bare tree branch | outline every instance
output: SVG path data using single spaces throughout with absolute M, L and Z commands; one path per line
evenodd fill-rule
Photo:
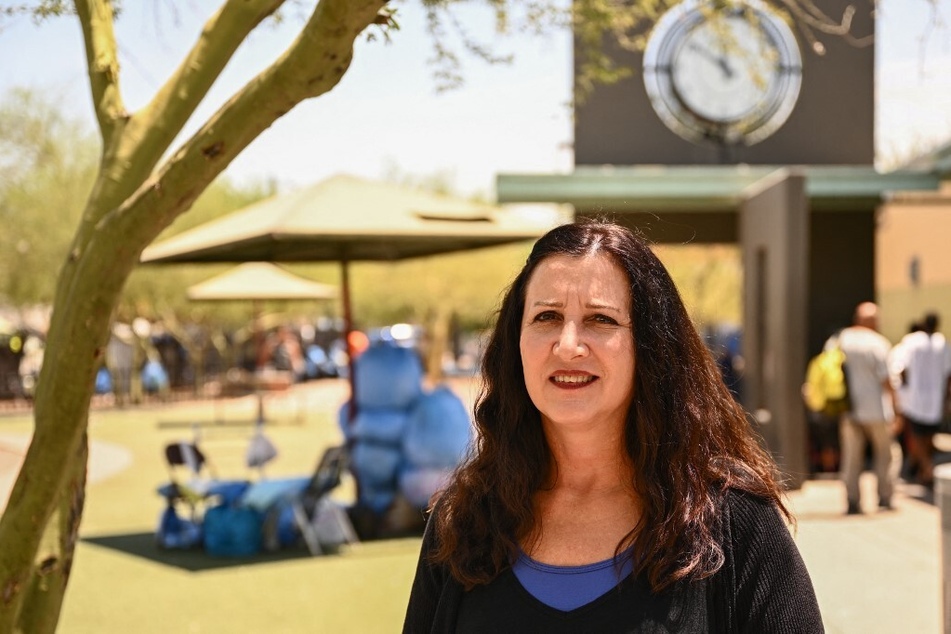
M 139 169 L 151 171 L 155 165 L 179 133 L 248 34 L 262 21 L 277 10 L 286 0 L 230 0 L 206 22 L 200 37 L 174 73 L 156 94 L 149 104 L 133 116 L 127 131 L 137 145 L 131 158 L 133 163 L 139 164 Z
M 205 187 L 213 181 L 241 151 L 273 123 L 302 101 L 326 93 L 337 85 L 350 65 L 355 38 L 372 24 L 377 23 L 388 0 L 321 0 L 298 37 L 278 60 L 250 81 L 212 116 L 133 196 L 103 219 L 103 223 L 120 222 L 133 240 L 144 249 L 164 227 L 189 206 Z
M 828 35 L 841 37 L 853 45 L 858 46 L 868 46 L 874 42 L 874 34 L 858 37 L 852 32 L 852 22 L 857 10 L 854 4 L 847 5 L 839 19 L 834 18 L 815 4 L 814 0 L 773 0 L 779 2 L 787 9 L 800 33 L 815 53 L 821 55 L 825 54 L 825 46 L 816 35 L 816 31 Z M 869 2 L 870 10 L 874 7 L 874 2 Z
M 117 120 L 125 114 L 119 86 L 119 69 L 115 36 L 113 26 L 114 17 L 112 3 L 107 0 L 75 0 L 75 6 L 83 31 L 93 104 L 104 143 L 108 144 L 113 137 Z

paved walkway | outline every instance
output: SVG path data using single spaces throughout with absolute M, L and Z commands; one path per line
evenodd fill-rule
M 874 476 L 866 472 L 861 479 L 866 514 L 858 516 L 844 516 L 846 505 L 844 487 L 836 480 L 815 480 L 806 482 L 802 489 L 791 494 L 790 499 L 799 521 L 794 535 L 814 582 L 827 633 L 929 634 L 942 632 L 941 530 L 939 509 L 929 502 L 930 495 L 920 487 L 900 484 L 895 498 L 896 510 L 880 512 L 873 507 L 877 502 Z
M 0 513 L 5 508 L 30 441 L 30 436 L 21 434 L 0 434 Z M 90 456 L 87 477 L 89 483 L 103 480 L 131 466 L 132 460 L 130 452 L 121 446 L 92 439 L 89 446 Z

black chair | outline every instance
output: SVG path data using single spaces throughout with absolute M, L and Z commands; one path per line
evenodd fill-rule
M 349 467 L 349 455 L 346 445 L 326 448 L 308 485 L 291 501 L 295 522 L 311 554 L 318 555 L 333 551 L 343 543 L 353 543 L 359 540 L 346 511 L 329 500 L 329 494 L 341 483 L 343 475 Z
M 160 492 L 165 496 L 171 505 L 180 500 L 190 508 L 192 519 L 197 521 L 198 509 L 207 497 L 208 488 L 216 479 L 214 468 L 208 460 L 206 456 L 194 442 L 174 442 L 165 446 L 164 453 L 169 474 L 169 484 L 161 488 Z

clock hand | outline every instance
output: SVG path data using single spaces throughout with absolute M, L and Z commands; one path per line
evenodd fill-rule
M 729 64 L 725 55 L 718 56 L 717 62 L 724 74 L 727 79 L 732 79 L 734 73 L 732 68 Z
M 715 64 L 719 67 L 727 79 L 731 79 L 734 73 L 732 68 L 729 64 L 725 55 L 716 55 L 707 48 L 702 46 L 695 42 L 690 42 L 688 45 L 689 48 Z

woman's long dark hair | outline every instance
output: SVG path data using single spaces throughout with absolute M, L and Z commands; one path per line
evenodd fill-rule
M 475 409 L 476 445 L 439 501 L 434 519 L 438 546 L 432 556 L 468 589 L 488 582 L 511 564 L 520 539 L 531 537 L 534 526 L 533 494 L 545 485 L 552 468 L 552 458 L 543 433 L 540 417 L 525 388 L 519 344 L 527 283 L 540 262 L 554 255 L 608 254 L 623 268 L 630 283 L 635 358 L 634 399 L 626 419 L 625 444 L 634 472 L 634 486 L 643 504 L 640 524 L 617 548 L 635 544 L 637 572 L 645 572 L 656 591 L 682 579 L 707 577 L 718 570 L 725 559 L 717 538 L 719 511 L 725 492 L 732 487 L 774 501 L 788 518 L 774 464 L 755 438 L 746 416 L 723 383 L 717 367 L 693 325 L 670 275 L 646 243 L 627 228 L 600 221 L 584 221 L 557 227 L 539 239 L 505 296 L 482 362 L 483 387 Z

